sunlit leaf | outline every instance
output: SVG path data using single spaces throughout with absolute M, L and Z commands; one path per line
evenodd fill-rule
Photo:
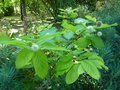
M 46 43 L 40 44 L 40 48 L 42 49 L 53 50 L 57 50 L 64 51 L 68 51 L 66 48 L 58 46 L 58 45 L 48 42 L 44 42 Z
M 23 41 L 15 40 L 2 40 L 4 41 L 0 41 L 0 44 L 6 44 L 13 45 L 24 48 L 28 49 L 28 48 L 27 44 Z
M 73 56 L 70 54 L 66 55 L 63 55 L 58 62 L 56 66 L 56 73 L 57 75 L 61 75 L 68 71 L 72 66 L 74 64 L 72 60 Z
M 96 22 L 96 18 L 92 17 L 88 15 L 84 17 L 86 17 L 89 21 L 90 20 L 94 22 Z
M 97 65 L 93 65 L 95 64 L 89 60 L 85 60 L 81 61 L 81 64 L 83 68 L 86 72 L 88 74 L 93 78 L 97 80 L 101 79 L 100 78 L 100 74 L 96 66 Z
M 77 64 L 75 64 L 75 66 L 74 64 L 68 72 L 66 76 L 66 82 L 67 84 L 71 84 L 77 80 L 79 76 L 78 69 L 79 65 Z
M 104 43 L 102 39 L 98 36 L 96 35 L 94 35 L 89 38 L 91 41 L 92 45 L 98 48 L 100 48 L 104 47 Z
M 32 58 L 34 53 L 31 51 L 27 49 L 23 49 L 18 53 L 17 58 L 15 64 L 16 64 L 16 68 L 20 69 L 21 68 L 22 68 L 27 65 Z
M 42 50 L 38 50 L 40 51 L 35 52 L 32 59 L 35 70 L 36 74 L 41 78 L 45 78 L 48 72 L 48 63 L 47 58 L 43 51 Z
M 68 23 L 67 20 L 63 20 L 62 27 L 63 27 L 68 30 L 70 30 L 74 32 L 76 31 L 76 27 L 71 24 Z
M 107 24 L 103 24 L 99 27 L 94 27 L 95 29 L 106 28 L 114 26 L 115 26 L 119 25 L 115 23 L 116 24 L 110 24 L 112 25 Z
M 87 47 L 90 43 L 89 39 L 86 38 L 86 37 L 82 37 L 80 38 L 76 41 L 74 43 L 79 49 L 83 49 Z

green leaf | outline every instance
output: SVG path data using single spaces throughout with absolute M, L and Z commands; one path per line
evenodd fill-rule
M 35 39 L 31 37 L 39 37 L 37 35 L 29 34 L 30 35 L 23 36 L 19 36 L 15 37 L 17 38 L 28 41 L 34 41 Z
M 90 42 L 86 37 L 82 37 L 80 38 L 75 42 L 73 43 L 78 47 L 76 48 L 82 49 L 86 48 L 90 43 Z
M 104 60 L 100 57 L 96 55 L 92 55 L 88 58 L 92 60 L 97 60 L 103 64 L 104 64 Z
M 88 20 L 82 18 L 78 18 L 74 20 L 74 23 L 78 24 L 81 23 L 81 24 L 85 23 L 85 24 L 89 22 Z
M 85 60 L 83 59 L 89 58 L 93 56 L 97 56 L 98 54 L 94 52 L 86 52 L 82 54 L 79 56 L 80 61 L 81 60 Z
M 82 25 L 77 25 L 76 28 L 76 32 L 75 33 L 79 35 L 80 34 L 82 33 L 87 29 L 86 26 Z
M 24 41 L 12 40 L 11 38 L 3 36 L 0 36 L 0 44 L 7 44 L 14 45 L 20 47 L 28 49 L 26 48 L 28 48 L 25 42 Z
M 1 41 L 6 40 L 13 40 L 11 38 L 4 36 L 0 36 L 0 40 L 3 40 Z
M 33 56 L 33 52 L 27 49 L 23 49 L 18 53 L 17 58 L 15 64 L 16 64 L 16 68 L 20 69 L 21 68 L 22 68 L 27 65 L 32 58 Z
M 79 64 L 78 71 L 79 75 L 85 73 L 85 71 L 82 66 L 83 65 Z
M 67 32 L 65 31 L 61 32 L 59 32 L 54 34 L 48 35 L 43 36 L 35 40 L 36 41 L 37 41 L 51 37 L 53 37 L 61 35 Z
M 100 57 L 99 57 L 97 53 L 91 52 L 87 52 L 83 54 L 78 57 L 80 61 L 81 60 L 86 60 L 86 58 L 93 63 L 94 63 L 94 64 L 97 68 L 102 69 L 102 67 L 106 69 L 107 71 L 108 69 L 104 64 L 104 60 Z
M 101 57 L 97 56 L 94 55 L 94 56 L 89 57 L 89 59 L 94 61 L 95 64 L 93 64 L 97 66 L 95 67 L 99 67 L 97 68 L 102 69 L 102 67 L 106 70 L 108 70 L 108 67 L 104 65 L 104 61 Z
M 115 23 L 116 24 L 110 24 L 112 25 L 107 24 L 103 24 L 99 27 L 93 27 L 96 29 L 106 28 L 114 26 L 115 26 L 119 25 Z
M 88 74 L 93 78 L 97 80 L 99 80 L 100 76 L 100 74 L 96 66 L 96 64 L 95 66 L 93 62 L 90 61 L 92 60 L 83 60 L 82 59 L 81 64 L 83 68 L 86 72 Z
M 50 23 L 47 27 L 48 29 L 52 27 L 53 26 L 53 22 L 51 25 Z
M 103 48 L 104 47 L 104 43 L 102 39 L 98 36 L 96 35 L 94 35 L 89 38 L 91 41 L 92 45 L 98 48 Z
M 68 72 L 66 76 L 66 82 L 67 84 L 71 84 L 77 80 L 79 76 L 78 69 L 79 65 L 77 64 L 75 64 L 75 66 L 74 64 Z
M 55 44 L 48 42 L 44 42 L 46 43 L 40 44 L 40 48 L 42 49 L 53 50 L 65 51 L 69 51 L 67 49 L 59 46 Z
M 24 48 L 28 49 L 28 48 L 27 44 L 23 41 L 13 40 L 2 40 L 4 41 L 0 41 L 0 44 L 8 44 L 13 45 Z
M 58 33 L 57 30 L 57 28 L 53 27 L 52 28 L 44 30 L 40 32 L 40 36 L 52 35 Z
M 90 20 L 94 22 L 96 22 L 96 18 L 92 17 L 88 15 L 84 17 L 86 17 L 89 21 Z
M 46 74 L 47 76 L 48 70 L 48 63 L 47 58 L 43 51 L 42 50 L 38 50 L 40 51 L 35 52 L 32 59 L 35 70 L 36 74 L 41 78 L 45 78 Z
M 69 33 L 65 33 L 64 36 L 66 39 L 70 39 L 74 37 L 74 33 L 72 32 L 67 32 Z
M 53 27 L 52 28 L 44 30 L 40 32 L 40 37 L 51 35 L 58 34 L 57 29 L 58 28 Z M 50 42 L 55 42 L 53 41 L 55 37 L 56 36 L 51 36 L 53 37 L 49 37 L 44 39 L 39 40 L 39 43 Z
M 68 71 L 72 66 L 74 64 L 72 60 L 73 56 L 74 55 L 69 54 L 67 55 L 63 55 L 60 59 L 56 66 L 56 75 L 61 75 Z
M 78 14 L 76 13 L 70 13 L 72 14 L 68 17 L 70 18 L 74 18 L 78 16 Z
M 63 27 L 68 30 L 70 30 L 74 32 L 76 31 L 76 27 L 70 24 L 68 24 L 67 20 L 63 20 L 62 27 Z

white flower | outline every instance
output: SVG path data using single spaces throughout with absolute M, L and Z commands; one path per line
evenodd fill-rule
M 72 10 L 72 7 L 69 7 L 64 10 L 68 11 Z
M 49 33 L 46 33 L 46 35 L 49 35 Z
M 98 37 L 99 36 L 102 36 L 102 32 L 97 32 Z
M 96 31 L 93 26 L 89 26 L 86 28 L 92 31 Z
M 39 46 L 37 44 L 33 44 L 31 48 L 33 51 L 38 51 L 39 50 Z
M 90 48 L 90 51 L 93 51 L 93 48 Z

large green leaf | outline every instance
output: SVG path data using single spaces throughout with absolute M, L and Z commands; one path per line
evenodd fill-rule
M 72 14 L 68 17 L 70 18 L 74 18 L 78 16 L 78 14 L 76 13 L 70 13 Z
M 65 38 L 69 40 L 70 39 L 74 37 L 74 32 L 70 31 L 72 32 L 65 33 L 64 36 Z
M 68 51 L 66 48 L 58 46 L 58 45 L 48 42 L 46 42 L 41 44 L 40 43 L 40 48 L 43 49 L 54 50 L 67 51 Z
M 54 34 L 48 35 L 43 36 L 35 40 L 36 41 L 37 41 L 51 37 L 53 37 L 61 35 L 67 32 L 65 31 L 61 32 L 59 32 Z
M 0 40 L 3 40 L 1 41 L 6 40 L 11 40 L 11 38 L 4 36 L 0 36 Z
M 2 40 L 1 42 L 0 40 L 0 44 L 6 44 L 13 45 L 24 48 L 28 49 L 28 48 L 27 44 L 23 41 L 15 40 Z
M 114 23 L 116 24 L 110 24 L 112 25 L 107 24 L 103 24 L 99 27 L 95 27 L 95 29 L 108 28 L 108 27 L 117 26 L 119 24 Z
M 94 56 L 89 57 L 89 58 L 91 61 L 92 62 L 96 63 L 93 65 L 96 65 L 96 67 L 102 69 L 102 67 L 106 69 L 107 71 L 108 69 L 108 67 L 104 65 L 104 61 L 101 57 L 97 56 L 94 55 Z
M 87 28 L 87 27 L 81 24 L 82 25 L 76 25 L 76 32 L 75 33 L 79 35 L 80 34 L 84 32 Z
M 74 55 L 69 54 L 67 55 L 63 55 L 60 59 L 56 66 L 56 73 L 57 75 L 61 75 L 68 71 L 72 66 L 74 64 L 72 60 L 73 56 Z
M 76 31 L 76 27 L 70 24 L 68 24 L 67 20 L 63 20 L 62 27 L 63 27 L 68 30 L 70 30 L 74 32 Z
M 66 82 L 67 84 L 71 84 L 77 80 L 79 76 L 78 69 L 79 65 L 78 64 L 74 64 L 68 72 L 66 76 Z
M 18 54 L 15 64 L 16 64 L 16 68 L 20 69 L 21 68 L 22 68 L 27 65 L 32 58 L 33 56 L 33 52 L 27 49 L 22 49 Z
M 79 60 L 86 60 L 86 58 L 92 62 L 93 62 L 96 67 L 100 69 L 102 69 L 102 67 L 106 69 L 107 71 L 108 69 L 104 64 L 104 60 L 100 57 L 99 57 L 97 53 L 91 52 L 87 52 L 79 56 Z
M 79 64 L 78 71 L 79 75 L 85 73 L 85 71 L 82 66 L 83 65 Z
M 74 43 L 79 49 L 83 49 L 87 47 L 90 43 L 90 42 L 86 37 L 82 37 L 80 38 L 76 41 Z
M 87 58 L 94 57 L 92 56 L 97 56 L 98 54 L 94 52 L 86 52 L 84 53 L 79 56 L 79 60 L 83 60 Z
M 45 54 L 42 50 L 38 50 L 40 51 L 35 52 L 32 59 L 33 60 L 33 64 L 35 69 L 36 74 L 41 78 L 45 78 L 46 74 L 47 76 L 48 70 L 48 63 L 47 58 Z
M 93 78 L 97 80 L 99 80 L 100 76 L 100 74 L 95 64 L 96 63 L 91 62 L 91 60 L 83 60 L 82 59 L 81 64 L 83 68 L 86 72 L 88 74 Z
M 57 28 L 53 27 L 52 28 L 44 30 L 40 32 L 40 37 L 51 35 L 58 34 L 60 32 L 57 32 Z M 39 43 L 50 42 L 54 42 L 54 40 L 55 36 L 51 36 L 53 37 L 49 37 L 44 39 L 39 40 Z
M 94 22 L 96 22 L 96 18 L 92 17 L 88 15 L 84 17 L 86 17 L 89 21 L 90 20 Z
M 96 35 L 94 35 L 89 38 L 91 41 L 92 45 L 98 48 L 100 48 L 104 47 L 104 43 L 102 39 L 98 36 Z

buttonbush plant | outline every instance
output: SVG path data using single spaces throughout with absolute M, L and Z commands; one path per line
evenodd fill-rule
M 49 24 L 45 30 L 41 30 L 38 34 L 30 34 L 26 36 L 20 36 L 11 38 L 7 37 L 0 36 L 0 44 L 7 44 L 14 45 L 21 48 L 21 49 L 17 56 L 16 61 L 16 67 L 17 69 L 28 68 L 32 68 L 32 66 L 35 70 L 36 75 L 43 79 L 44 78 L 49 74 L 47 73 L 53 71 L 56 77 L 64 74 L 66 75 L 65 79 L 67 84 L 70 84 L 74 82 L 78 79 L 81 74 L 86 74 L 90 75 L 93 79 L 99 80 L 100 78 L 100 74 L 99 69 L 105 68 L 103 69 L 108 70 L 107 66 L 105 66 L 104 60 L 95 52 L 92 50 L 95 48 L 100 48 L 104 47 L 104 43 L 102 39 L 101 38 L 102 34 L 100 30 L 107 27 L 115 26 L 118 24 L 107 25 L 109 24 L 102 24 L 102 22 L 96 20 L 96 18 L 90 16 L 86 16 L 85 15 L 86 19 L 82 18 L 79 18 L 77 14 L 77 9 L 73 9 L 69 8 L 65 10 L 60 8 L 61 12 L 59 16 L 61 18 L 62 22 L 57 22 L 60 26 L 61 27 L 57 28 L 53 24 Z M 53 61 L 55 63 L 49 63 Z M 53 69 L 55 70 L 51 70 L 51 68 Z

